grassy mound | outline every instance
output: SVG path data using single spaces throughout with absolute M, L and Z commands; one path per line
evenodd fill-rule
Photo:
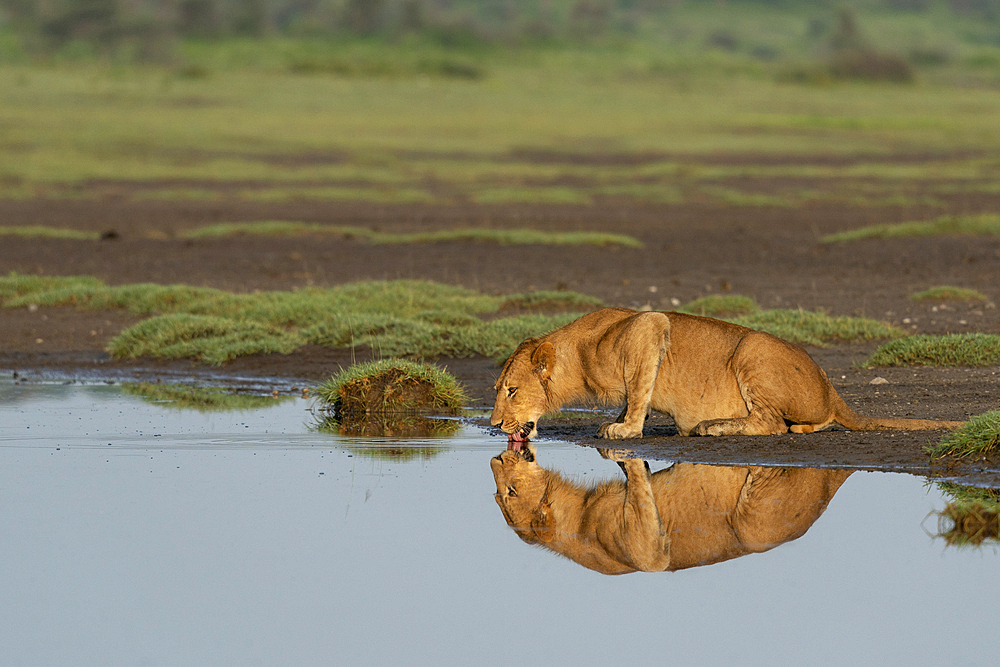
M 843 316 L 832 316 L 822 313 L 798 310 L 775 309 L 756 312 L 733 320 L 737 324 L 769 333 L 785 340 L 802 345 L 824 346 L 834 341 L 864 341 L 898 337 L 903 335 L 903 331 L 891 325 L 873 319 Z
M 940 489 L 953 498 L 938 515 L 938 536 L 944 539 L 949 546 L 981 546 L 984 542 L 993 543 L 1000 541 L 1000 492 L 996 489 L 979 488 L 949 483 L 938 483 Z
M 739 295 L 709 295 L 684 304 L 677 309 L 681 312 L 710 317 L 735 316 L 748 315 L 759 311 L 761 307 L 751 298 Z
M 950 301 L 973 302 L 984 302 L 989 301 L 987 297 L 978 291 L 973 289 L 950 286 L 939 286 L 913 294 L 911 298 L 916 301 Z
M 342 420 L 366 415 L 411 414 L 432 411 L 456 413 L 462 408 L 466 400 L 466 394 L 454 377 L 436 366 L 399 359 L 385 359 L 353 366 L 343 370 L 316 389 L 316 396 L 333 410 L 335 416 Z
M 362 240 L 376 244 L 411 244 L 457 242 L 471 242 L 504 245 L 618 245 L 626 247 L 640 248 L 644 245 L 632 236 L 600 232 L 554 232 L 529 229 L 499 229 L 463 228 L 411 233 L 392 233 L 375 231 L 368 228 L 288 221 L 260 221 L 262 222 L 221 223 L 193 229 L 181 234 L 182 238 L 217 238 L 238 235 L 289 236 L 313 234 L 331 235 Z
M 963 458 L 968 457 L 977 458 L 995 453 L 1000 447 L 1000 411 L 992 411 L 974 417 L 964 426 L 946 435 L 935 445 L 928 448 L 928 452 L 935 458 L 950 456 Z
M 939 236 L 1000 235 L 1000 214 L 983 214 L 970 216 L 944 216 L 930 221 L 902 223 L 870 226 L 824 236 L 819 240 L 823 243 L 845 242 L 867 239 L 886 239 L 916 237 Z
M 988 366 L 1000 364 L 1000 335 L 973 333 L 938 336 L 927 335 L 911 336 L 892 341 L 878 348 L 863 366 L 868 368 L 898 366 Z

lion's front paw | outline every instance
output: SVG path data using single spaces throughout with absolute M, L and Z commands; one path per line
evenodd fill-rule
M 598 431 L 598 436 L 608 439 L 625 439 L 638 437 L 642 437 L 642 428 L 634 429 L 623 423 L 615 422 L 609 422 L 601 425 Z

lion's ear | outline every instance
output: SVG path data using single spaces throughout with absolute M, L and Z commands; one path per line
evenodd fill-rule
M 544 342 L 537 346 L 532 355 L 531 362 L 536 371 L 541 375 L 543 381 L 548 379 L 551 374 L 555 361 L 555 349 L 551 342 Z

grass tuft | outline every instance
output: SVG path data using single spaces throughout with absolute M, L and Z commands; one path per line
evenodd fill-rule
M 976 333 L 938 336 L 926 335 L 910 336 L 890 342 L 878 348 L 863 366 L 867 368 L 899 366 L 990 366 L 1000 364 L 1000 335 Z
M 742 316 L 751 314 L 759 311 L 760 307 L 752 298 L 739 295 L 710 295 L 693 300 L 677 308 L 681 312 L 710 317 L 731 316 Z
M 936 445 L 928 447 L 928 453 L 935 458 L 941 458 L 947 456 L 962 458 L 978 458 L 995 453 L 1000 447 L 1000 411 L 992 411 L 971 418 L 966 425 L 945 435 Z
M 884 239 L 933 236 L 985 236 L 1000 235 L 1000 214 L 984 214 L 971 216 L 944 216 L 931 221 L 902 223 L 870 226 L 824 236 L 819 240 L 823 243 L 831 243 L 853 241 L 868 239 Z
M 330 235 L 362 240 L 375 244 L 409 244 L 463 242 L 485 243 L 503 245 L 588 245 L 605 246 L 616 245 L 625 247 L 640 248 L 644 245 L 632 236 L 600 232 L 552 232 L 529 229 L 498 229 L 464 228 L 412 233 L 396 233 L 380 232 L 361 227 L 287 221 L 262 221 L 239 223 L 220 223 L 186 231 L 179 236 L 190 239 L 209 238 L 223 238 L 238 235 L 291 236 L 315 234 Z
M 974 302 L 984 302 L 989 300 L 986 296 L 974 289 L 949 286 L 940 286 L 932 288 L 913 294 L 911 298 L 917 301 L 951 301 Z
M 902 330 L 880 321 L 864 318 L 841 316 L 832 316 L 822 313 L 798 310 L 775 309 L 756 312 L 733 320 L 737 324 L 769 333 L 790 342 L 802 345 L 824 346 L 835 341 L 850 342 L 894 338 L 904 335 Z
M 384 359 L 355 365 L 341 371 L 319 386 L 315 392 L 316 396 L 339 416 L 424 412 L 428 410 L 442 410 L 454 414 L 462 409 L 467 399 L 465 391 L 452 375 L 437 366 L 400 359 Z
M 212 365 L 221 365 L 238 357 L 256 354 L 289 354 L 300 346 L 301 339 L 289 332 L 257 322 L 239 321 L 217 316 L 182 314 L 170 314 L 147 319 L 127 329 L 110 342 L 108 350 L 113 356 L 121 358 L 151 357 L 164 359 L 188 358 Z
M 38 238 L 84 240 L 100 240 L 102 233 L 66 228 L 58 228 L 36 225 L 31 226 L 0 226 L 0 236 L 15 236 L 23 238 Z

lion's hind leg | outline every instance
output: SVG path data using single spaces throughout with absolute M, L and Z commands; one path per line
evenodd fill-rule
M 757 410 L 752 412 L 749 416 L 725 419 L 714 419 L 702 421 L 691 430 L 690 435 L 707 436 L 748 435 L 766 435 L 787 433 L 788 427 L 780 416 Z

